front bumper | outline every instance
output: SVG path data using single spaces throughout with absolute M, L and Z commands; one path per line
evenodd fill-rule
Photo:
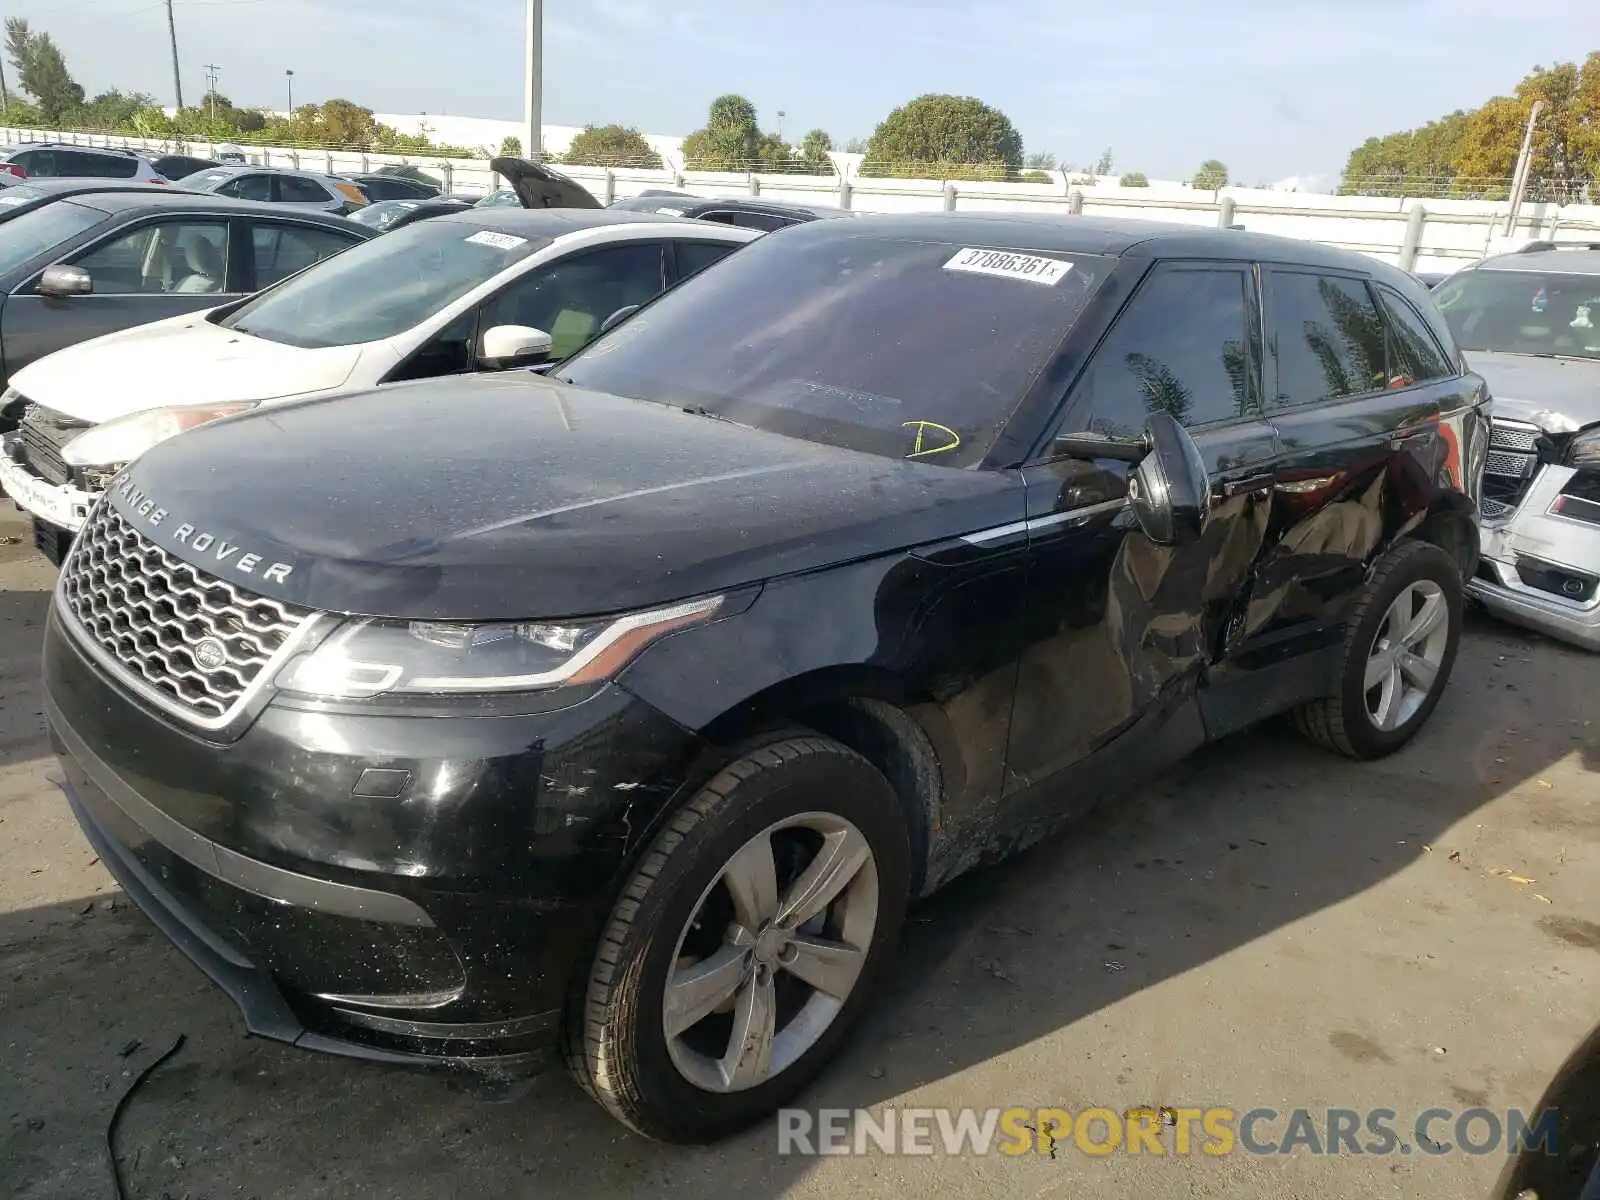
M 81 528 L 98 495 L 87 492 L 70 483 L 54 484 L 34 473 L 13 458 L 12 443 L 21 436 L 13 433 L 0 439 L 0 487 L 18 507 L 53 528 L 75 533 Z
M 1468 584 L 1468 593 L 1502 618 L 1586 648 L 1600 650 L 1600 524 L 1566 517 L 1549 511 L 1575 473 L 1568 467 L 1543 465 L 1513 511 L 1482 523 L 1482 556 L 1478 573 Z
M 130 897 L 241 1009 L 248 1033 L 307 1048 L 384 1062 L 466 1068 L 498 1078 L 530 1073 L 545 1061 L 557 1037 L 574 972 L 582 970 L 633 852 L 700 752 L 699 741 L 619 688 L 608 687 L 562 707 L 476 713 L 270 706 L 233 743 L 214 743 L 141 706 L 84 655 L 51 613 L 44 653 L 49 722 L 72 810 L 92 845 Z

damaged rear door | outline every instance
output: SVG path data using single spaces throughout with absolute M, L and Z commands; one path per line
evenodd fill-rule
M 1247 597 L 1268 533 L 1276 435 L 1261 413 L 1259 305 L 1255 273 L 1248 262 L 1186 261 L 1159 263 L 1146 275 L 1078 376 L 1058 425 L 1048 435 L 1090 431 L 1121 438 L 1140 436 L 1149 413 L 1164 409 L 1188 427 L 1211 472 L 1214 510 L 1202 539 L 1188 546 L 1161 546 L 1143 535 L 1126 503 L 1128 465 L 1114 461 L 1083 462 L 1052 456 L 1049 441 L 1038 461 L 1026 467 L 1029 556 L 1027 643 L 1022 653 L 1007 763 L 1009 788 L 1030 795 L 1016 806 L 1026 822 L 1048 824 L 1093 799 L 1107 785 L 1121 786 L 1182 756 L 1205 738 L 1195 695 L 1212 664 L 1224 652 L 1226 629 Z

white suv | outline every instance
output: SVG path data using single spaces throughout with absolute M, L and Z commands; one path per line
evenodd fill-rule
M 103 178 L 163 184 L 171 182 L 159 173 L 149 161 L 130 151 L 120 149 L 87 147 L 60 143 L 24 143 L 19 145 L 0 147 L 0 186 L 9 186 L 27 179 L 48 178 Z

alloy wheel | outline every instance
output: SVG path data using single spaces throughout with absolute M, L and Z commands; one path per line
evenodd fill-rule
M 1441 586 L 1424 578 L 1406 586 L 1392 601 L 1374 637 L 1365 669 L 1364 684 L 1367 716 L 1377 730 L 1388 732 L 1404 726 L 1421 709 L 1435 687 L 1450 638 L 1450 608 Z
M 878 871 L 871 848 L 857 826 L 834 814 L 811 812 L 785 818 L 748 841 L 727 862 L 701 896 L 677 942 L 663 1000 L 664 1031 L 671 1060 L 683 1077 L 708 1092 L 737 1092 L 761 1085 L 789 1068 L 819 1040 L 838 1015 L 862 974 L 879 916 Z

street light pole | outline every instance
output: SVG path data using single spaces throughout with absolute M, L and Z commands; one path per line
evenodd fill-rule
M 288 92 L 288 113 L 291 118 L 294 112 L 293 97 L 293 81 L 294 71 L 287 68 L 285 72 Z
M 538 161 L 542 153 L 542 14 L 543 0 L 526 0 L 525 93 L 525 114 L 523 144 L 525 156 Z

